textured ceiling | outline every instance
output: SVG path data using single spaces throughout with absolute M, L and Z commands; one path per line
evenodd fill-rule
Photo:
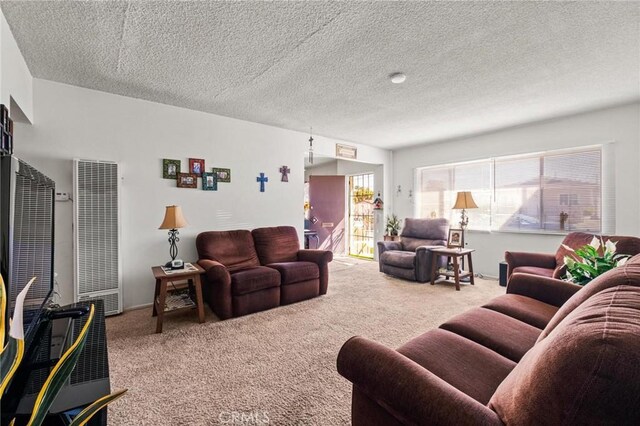
M 316 134 L 390 148 L 451 138 L 640 99 L 639 3 L 612 2 L 114 2 L 2 2 L 1 6 L 30 69 L 35 77 L 302 131 L 312 126 Z M 392 85 L 386 77 L 397 70 L 408 74 L 403 85 Z

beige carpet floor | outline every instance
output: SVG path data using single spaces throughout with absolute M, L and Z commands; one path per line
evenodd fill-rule
M 496 281 L 477 279 L 475 286 L 466 285 L 457 293 L 451 284 L 428 285 L 398 280 L 379 273 L 377 263 L 338 257 L 331 265 L 328 295 L 307 301 L 235 319 L 220 321 L 207 309 L 207 323 L 197 324 L 195 311 L 165 317 L 163 334 L 155 334 L 155 319 L 151 317 L 151 308 L 131 311 L 107 320 L 112 389 L 130 388 L 128 394 L 109 408 L 110 425 L 174 425 L 263 424 L 282 425 L 348 425 L 350 418 L 350 383 L 336 373 L 336 356 L 342 344 L 352 335 L 361 335 L 395 348 L 411 338 L 437 326 L 448 318 L 505 292 Z

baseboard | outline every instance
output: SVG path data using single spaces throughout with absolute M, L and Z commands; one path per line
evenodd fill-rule
M 151 307 L 152 305 L 152 303 L 147 303 L 145 304 L 137 305 L 130 307 L 125 308 L 123 311 L 123 313 L 125 312 L 137 310 Z

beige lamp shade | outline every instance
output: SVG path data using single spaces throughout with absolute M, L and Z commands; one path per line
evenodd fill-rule
M 182 211 L 180 206 L 170 205 L 172 206 L 166 206 L 165 216 L 163 221 L 159 228 L 160 229 L 177 229 L 182 228 L 187 226 L 187 223 L 183 216 Z
M 457 197 L 456 202 L 452 209 L 466 209 L 479 208 L 473 199 L 471 192 L 467 191 L 457 192 Z

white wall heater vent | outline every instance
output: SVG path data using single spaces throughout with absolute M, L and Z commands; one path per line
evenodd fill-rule
M 116 162 L 76 159 L 74 163 L 73 185 L 74 225 L 74 293 L 75 301 L 103 299 L 106 315 L 122 313 L 122 287 L 120 245 L 120 189 L 119 166 Z

